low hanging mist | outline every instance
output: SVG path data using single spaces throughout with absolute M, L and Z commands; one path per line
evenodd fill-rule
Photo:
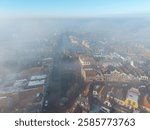
M 140 43 L 145 44 L 145 46 L 149 47 L 150 37 L 149 39 L 150 29 L 150 19 L 145 17 L 143 18 L 139 17 L 139 18 L 127 18 L 120 17 L 122 18 L 97 18 L 91 19 L 93 18 L 81 19 L 61 19 L 39 18 L 28 18 L 20 19 L 22 18 L 10 19 L 1 19 L 0 22 L 0 66 L 1 70 L 0 74 L 2 74 L 2 70 L 11 71 L 19 71 L 19 66 L 22 66 L 23 63 L 25 66 L 30 65 L 30 63 L 37 61 L 42 57 L 49 56 L 51 48 L 57 43 L 61 44 L 60 40 L 60 36 L 66 33 L 69 34 L 75 34 L 79 36 L 85 38 L 83 37 L 89 38 L 86 40 L 104 40 L 108 43 L 115 42 L 122 44 L 131 43 Z M 9 68 L 8 70 L 5 68 Z

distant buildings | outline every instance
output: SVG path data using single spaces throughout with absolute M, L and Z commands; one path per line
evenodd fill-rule
M 145 75 L 143 75 L 143 72 L 139 69 L 134 67 L 134 69 L 132 66 L 128 65 L 124 69 L 124 65 L 119 62 L 119 63 L 112 60 L 112 62 L 109 62 L 109 60 L 104 61 L 102 65 L 103 67 L 96 68 L 96 63 L 98 67 L 99 66 L 96 62 L 92 56 L 82 55 L 81 56 L 80 54 L 79 59 L 81 66 L 81 73 L 85 81 L 94 81 L 92 80 L 100 81 L 117 82 L 136 82 L 145 81 L 149 81 L 149 77 Z M 125 58 L 124 58 L 118 54 L 117 53 L 113 53 L 111 57 L 119 58 L 123 61 L 125 61 Z M 111 69 L 109 68 L 115 68 L 115 70 Z M 100 69 L 102 70 L 99 70 Z M 108 73 L 109 72 L 111 73 Z
M 70 35 L 69 37 L 69 41 L 70 40 L 72 44 L 78 44 L 79 43 L 79 39 L 77 37 L 73 36 Z
M 83 55 L 80 55 L 79 58 L 79 60 L 82 66 L 90 66 L 94 63 L 94 59 L 92 57 Z
M 90 49 L 90 46 L 88 41 L 87 40 L 83 40 L 81 44 L 85 47 L 89 49 Z
M 112 71 L 111 70 L 110 74 L 104 74 L 104 80 L 110 82 L 133 82 L 148 81 L 149 79 L 149 77 L 147 76 L 143 76 L 137 77 L 139 76 L 135 77 L 135 76 L 131 74 L 127 74 L 123 72 L 120 72 L 116 70 Z
M 130 78 L 127 74 L 118 72 L 119 71 L 115 70 L 113 71 L 109 74 L 104 74 L 104 79 L 105 81 L 114 82 L 129 82 L 130 80 Z
M 142 81 L 148 81 L 149 79 L 149 77 L 147 76 L 140 76 L 139 80 L 140 79 Z

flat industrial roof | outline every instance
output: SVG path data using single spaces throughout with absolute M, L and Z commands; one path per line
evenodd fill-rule
M 47 77 L 45 73 L 44 75 L 36 75 L 31 77 L 30 80 L 36 80 L 45 79 Z
M 23 86 L 26 85 L 27 81 L 27 79 L 22 79 L 20 80 L 16 80 L 16 82 L 14 84 L 15 87 Z
M 33 86 L 44 85 L 45 84 L 45 80 L 43 79 L 41 80 L 29 81 L 28 85 L 29 87 Z

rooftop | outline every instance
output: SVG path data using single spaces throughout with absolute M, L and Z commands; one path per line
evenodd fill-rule
M 45 80 L 42 79 L 42 80 L 29 81 L 28 86 L 30 87 L 34 86 L 43 85 L 45 84 Z
M 92 57 L 83 55 L 82 56 L 81 54 L 79 58 L 84 62 L 93 62 L 94 60 Z
M 138 98 L 140 93 L 139 94 L 139 90 L 135 88 L 132 88 L 128 90 L 127 97 L 125 97 L 136 102 L 138 102 Z
M 16 80 L 15 84 L 14 82 L 14 87 L 18 87 L 25 86 L 27 83 L 27 79 L 22 79 L 20 80 Z
M 96 72 L 93 70 L 85 70 L 86 76 L 89 77 L 95 77 L 96 76 Z
M 46 74 L 42 75 L 36 75 L 31 77 L 30 80 L 35 80 L 46 79 Z

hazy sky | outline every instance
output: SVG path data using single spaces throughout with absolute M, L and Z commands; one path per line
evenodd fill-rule
M 42 16 L 61 17 L 96 17 L 108 15 L 125 14 L 150 14 L 150 0 L 0 0 L 0 17 L 4 17 L 25 16 Z

